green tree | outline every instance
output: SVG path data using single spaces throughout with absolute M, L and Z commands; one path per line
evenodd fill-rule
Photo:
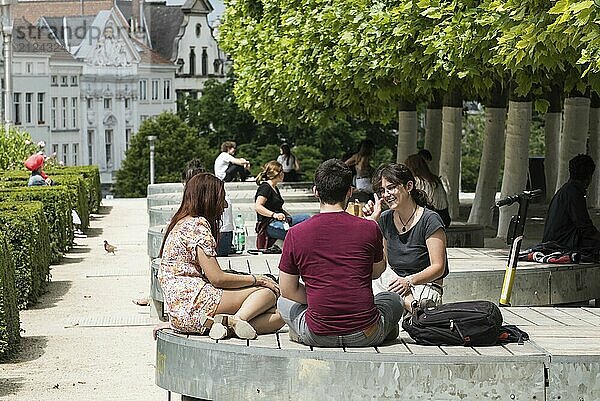
M 35 153 L 39 150 L 43 150 L 44 144 L 41 142 L 37 144 L 32 143 L 29 133 L 15 129 L 10 129 L 8 133 L 5 132 L 3 127 L 0 127 L 0 170 L 23 169 L 23 162 L 31 155 Z
M 215 150 L 211 147 L 206 139 L 200 137 L 195 129 L 191 128 L 176 115 L 172 113 L 165 112 L 160 115 L 144 121 L 139 130 L 132 138 L 130 146 L 126 153 L 126 157 L 121 168 L 117 173 L 115 188 L 116 195 L 120 197 L 142 197 L 146 196 L 149 179 L 149 144 L 147 137 L 151 135 L 158 136 L 155 145 L 155 183 L 176 182 L 181 181 L 181 172 L 189 159 L 198 158 L 205 163 L 206 168 L 210 171 L 215 157 Z

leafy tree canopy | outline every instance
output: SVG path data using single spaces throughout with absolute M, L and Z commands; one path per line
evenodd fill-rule
M 130 147 L 126 152 L 126 156 L 121 168 L 117 173 L 115 188 L 116 195 L 122 197 L 145 197 L 149 180 L 149 142 L 147 137 L 152 135 L 157 136 L 155 143 L 155 183 L 176 182 L 181 181 L 181 173 L 187 162 L 194 158 L 198 158 L 204 162 L 206 167 L 211 171 L 214 158 L 214 151 L 206 139 L 200 138 L 196 130 L 191 128 L 176 115 L 172 113 L 165 112 L 160 115 L 144 121 L 139 130 L 131 139 Z

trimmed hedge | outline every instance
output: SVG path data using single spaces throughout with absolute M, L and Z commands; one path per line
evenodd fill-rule
M 97 213 L 99 209 L 102 198 L 100 182 L 100 175 L 98 166 L 93 165 L 91 166 L 53 167 L 45 170 L 51 178 L 57 177 L 56 179 L 59 184 L 61 179 L 58 176 L 78 174 L 83 176 L 84 182 L 88 195 L 88 207 L 91 213 Z
M 0 230 L 5 233 L 6 238 L 12 247 L 12 255 L 15 267 L 15 282 L 17 290 L 18 307 L 23 310 L 29 305 L 34 304 L 42 294 L 50 274 L 49 266 L 51 260 L 50 241 L 47 223 L 44 215 L 42 202 L 0 202 Z
M 5 201 L 20 202 L 41 201 L 43 204 L 44 215 L 48 224 L 52 259 L 53 264 L 59 263 L 63 253 L 70 249 L 72 245 L 74 237 L 71 210 L 72 201 L 76 196 L 75 191 L 65 186 L 40 186 L 36 187 L 24 187 L 0 188 L 0 200 Z
M 20 327 L 19 316 L 15 286 L 14 267 L 10 246 L 7 241 L 2 232 L 0 232 L 0 359 L 6 358 L 18 346 L 20 339 Z

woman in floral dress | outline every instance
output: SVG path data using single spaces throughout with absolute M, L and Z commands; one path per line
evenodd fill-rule
M 261 275 L 246 275 L 223 272 L 216 258 L 216 238 L 218 238 L 221 215 L 226 206 L 225 193 L 223 182 L 211 174 L 201 173 L 189 180 L 185 187 L 181 206 L 172 219 L 166 231 L 160 254 L 162 258 L 159 273 L 159 279 L 170 319 L 170 327 L 180 332 L 204 334 L 208 331 L 211 338 L 220 339 L 232 333 L 240 338 L 253 339 L 258 334 L 275 332 L 285 324 L 275 308 L 279 290 L 278 285 L 268 277 Z

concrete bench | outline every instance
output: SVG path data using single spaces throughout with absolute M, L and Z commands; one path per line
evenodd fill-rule
M 463 223 L 464 222 L 452 222 L 450 226 L 446 229 L 447 247 L 474 248 L 480 248 L 484 247 L 484 226 L 480 225 Z
M 402 331 L 397 341 L 376 347 L 329 349 L 310 347 L 290 341 L 286 328 L 275 334 L 259 336 L 257 340 L 230 339 L 214 341 L 205 336 L 179 334 L 168 330 L 159 333 L 157 345 L 156 382 L 161 388 L 184 395 L 181 400 L 347 400 L 425 399 L 468 400 L 526 399 L 531 400 L 600 400 L 600 311 L 594 308 L 536 307 L 501 308 L 506 324 L 515 324 L 530 334 L 531 342 L 490 347 L 435 347 L 419 346 Z M 257 273 L 276 273 L 277 254 L 247 257 L 219 258 L 222 267 Z M 475 271 L 470 276 L 473 282 L 486 274 Z M 445 295 L 445 302 L 453 301 Z
M 183 183 L 160 183 L 158 184 L 150 184 L 147 188 L 147 195 L 150 196 L 155 194 L 183 192 Z M 252 190 L 256 191 L 257 185 L 255 182 L 228 182 L 224 184 L 227 191 L 244 190 Z M 279 184 L 278 187 L 282 190 L 305 190 L 311 191 L 314 184 L 311 182 L 300 182 L 288 183 L 284 182 Z

